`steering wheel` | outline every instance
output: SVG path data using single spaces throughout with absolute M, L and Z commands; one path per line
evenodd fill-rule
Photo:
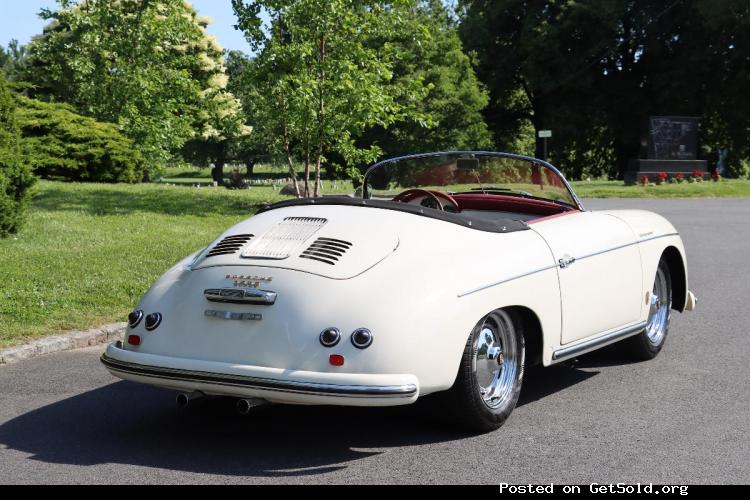
M 406 203 L 408 203 L 416 198 L 420 196 L 426 196 L 434 200 L 437 204 L 440 210 L 444 211 L 443 205 L 440 201 L 441 198 L 449 202 L 456 210 L 456 212 L 460 211 L 460 207 L 454 198 L 445 192 L 425 190 L 416 188 L 418 189 L 409 189 L 397 195 L 391 200 Z

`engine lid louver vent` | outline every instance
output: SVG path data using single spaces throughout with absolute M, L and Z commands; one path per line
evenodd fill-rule
M 314 260 L 331 265 L 335 265 L 342 256 L 352 247 L 352 243 L 337 239 L 320 237 L 305 250 L 299 257 L 302 258 Z
M 270 230 L 262 234 L 244 249 L 240 255 L 244 258 L 255 258 L 260 259 L 283 260 L 296 253 L 304 242 L 310 238 L 327 223 L 327 219 L 310 217 L 287 217 Z
M 223 239 L 218 243 L 207 253 L 206 258 L 222 255 L 229 255 L 234 254 L 240 250 L 253 236 L 252 234 L 241 234 L 229 236 Z

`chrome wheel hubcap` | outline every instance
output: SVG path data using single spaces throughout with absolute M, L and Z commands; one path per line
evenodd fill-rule
M 671 295 L 666 277 L 662 269 L 658 269 L 650 302 L 650 308 L 648 321 L 646 329 L 647 338 L 652 345 L 657 346 L 663 342 L 668 324 L 671 306 Z
M 485 404 L 491 408 L 501 407 L 512 394 L 518 372 L 518 348 L 514 329 L 511 320 L 503 315 L 492 313 L 484 322 L 474 343 L 474 356 L 473 365 L 480 395 Z

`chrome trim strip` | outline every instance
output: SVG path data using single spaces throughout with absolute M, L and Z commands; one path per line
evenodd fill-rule
M 622 328 L 609 333 L 592 338 L 570 345 L 561 348 L 555 351 L 552 356 L 552 360 L 558 362 L 577 356 L 623 339 L 641 333 L 646 328 L 647 320 L 633 325 Z
M 416 395 L 417 389 L 415 384 L 394 385 L 386 386 L 354 385 L 344 385 L 308 382 L 287 381 L 227 374 L 185 370 L 145 365 L 120 361 L 110 357 L 105 354 L 100 357 L 101 362 L 111 371 L 162 379 L 204 383 L 227 386 L 244 387 L 261 390 L 324 396 L 355 397 L 407 398 Z
M 600 255 L 606 253 L 642 243 L 650 241 L 661 238 L 673 236 L 679 236 L 679 233 L 670 233 L 662 235 L 654 236 L 649 238 L 638 240 L 611 248 L 599 251 L 579 257 L 575 257 L 574 260 L 581 260 Z
M 244 304 L 273 305 L 277 297 L 277 292 L 268 291 L 252 288 L 219 288 L 217 289 L 204 289 L 204 297 L 209 301 L 214 302 Z
M 661 235 L 653 236 L 648 238 L 640 239 L 637 243 L 642 243 L 661 238 L 675 236 L 679 236 L 679 232 L 675 232 L 673 233 L 669 233 Z
M 553 269 L 557 267 L 556 263 L 555 265 L 551 265 L 528 272 L 486 285 L 458 294 L 457 297 L 461 298 L 468 295 L 502 284 L 531 275 L 548 270 Z
M 667 233 L 669 234 L 660 235 L 645 239 L 636 241 L 604 250 L 596 252 L 579 257 L 568 257 L 571 261 L 566 263 L 558 262 L 557 264 L 541 268 L 486 285 L 458 294 L 457 297 L 460 298 L 508 282 L 557 267 L 564 268 L 577 261 L 596 256 L 606 253 L 660 238 L 675 236 L 679 236 L 679 233 Z

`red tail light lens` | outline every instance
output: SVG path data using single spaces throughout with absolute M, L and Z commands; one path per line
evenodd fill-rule
M 332 354 L 334 355 L 330 355 L 329 360 L 330 364 L 334 366 L 343 366 L 345 361 L 344 357 L 342 355 Z
M 139 346 L 141 343 L 141 337 L 138 335 L 129 335 L 128 338 L 128 342 L 130 345 Z

